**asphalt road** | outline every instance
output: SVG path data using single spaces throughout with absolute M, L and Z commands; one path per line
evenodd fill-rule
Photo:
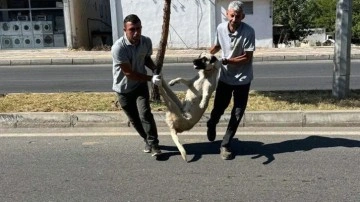
M 181 158 L 169 136 L 160 136 L 161 148 L 165 154 L 158 160 L 148 154 L 142 153 L 143 143 L 137 135 L 115 136 L 85 136 L 75 136 L 43 137 L 35 136 L 17 137 L 0 137 L 0 201 L 148 201 L 335 201 L 360 201 L 360 177 L 360 136 L 343 135 L 339 136 L 316 136 L 316 130 L 314 135 L 237 135 L 233 145 L 236 155 L 235 159 L 228 161 L 223 160 L 218 156 L 219 140 L 210 144 L 203 135 L 189 135 L 181 137 L 192 161 L 186 164 Z
M 62 66 L 54 65 L 48 66 L 18 66 L 0 67 L 0 93 L 38 92 L 42 93 L 61 92 L 111 92 L 112 82 L 112 78 L 111 65 L 76 65 Z M 324 61 L 298 61 L 290 62 L 286 61 L 276 62 L 258 62 L 254 63 L 254 73 L 255 77 L 251 88 L 254 90 L 268 91 L 275 90 L 331 90 L 333 77 L 333 63 L 329 60 Z M 176 77 L 191 78 L 197 73 L 192 67 L 192 64 L 165 64 L 163 71 L 164 78 L 168 81 Z M 360 60 L 352 61 L 351 69 L 350 89 L 360 89 Z M 172 88 L 176 91 L 185 89 L 183 85 L 178 85 Z

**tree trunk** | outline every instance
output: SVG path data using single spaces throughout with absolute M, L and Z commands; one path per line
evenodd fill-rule
M 168 36 L 169 30 L 170 19 L 171 9 L 171 0 L 164 0 L 164 10 L 163 8 L 164 14 L 163 19 L 162 32 L 158 50 L 155 61 L 155 63 L 157 66 L 157 68 L 155 72 L 156 74 L 160 74 L 163 66 L 164 59 L 167 43 Z M 157 86 L 152 84 L 152 90 L 151 97 L 153 101 L 157 101 L 160 102 L 160 97 L 159 90 Z

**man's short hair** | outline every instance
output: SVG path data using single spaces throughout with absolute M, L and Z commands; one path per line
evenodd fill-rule
M 127 22 L 132 22 L 130 23 L 136 24 L 142 21 L 140 19 L 137 15 L 133 14 L 129 14 L 131 15 L 126 16 L 124 20 L 124 27 Z
M 242 11 L 242 8 L 243 2 L 239 1 L 233 1 L 229 3 L 228 10 L 233 9 L 235 11 Z

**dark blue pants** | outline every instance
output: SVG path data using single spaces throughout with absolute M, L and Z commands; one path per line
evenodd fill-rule
M 149 100 L 149 90 L 146 82 L 139 86 L 133 91 L 129 93 L 117 93 L 120 106 L 121 106 L 128 118 L 130 122 L 134 127 L 141 137 L 150 145 L 158 144 L 159 143 L 157 130 L 155 121 L 153 115 L 151 111 Z
M 244 85 L 229 85 L 219 81 L 218 84 L 215 95 L 214 106 L 209 119 L 207 123 L 208 127 L 215 127 L 219 121 L 224 112 L 228 106 L 232 96 L 234 105 L 231 112 L 231 116 L 228 125 L 227 129 L 222 141 L 221 146 L 226 147 L 230 147 L 231 141 L 236 133 L 237 129 L 245 111 L 248 99 L 249 91 L 251 83 Z

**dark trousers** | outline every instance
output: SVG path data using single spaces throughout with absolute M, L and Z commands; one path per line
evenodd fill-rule
M 250 87 L 250 83 L 245 85 L 229 85 L 219 81 L 218 84 L 215 95 L 214 103 L 214 107 L 211 113 L 210 118 L 207 123 L 208 127 L 215 127 L 218 122 L 229 104 L 232 96 L 233 96 L 233 102 L 234 104 L 231 112 L 231 116 L 228 125 L 227 129 L 222 141 L 221 146 L 226 147 L 230 147 L 231 142 L 237 130 L 239 124 L 245 111 L 248 99 L 249 91 Z
M 159 143 L 157 130 L 155 121 L 153 115 L 151 111 L 149 100 L 149 90 L 147 84 L 148 83 L 144 83 L 139 86 L 133 91 L 129 93 L 117 93 L 119 102 L 120 105 L 129 119 L 130 123 L 131 123 L 142 138 L 150 145 L 158 144 Z

